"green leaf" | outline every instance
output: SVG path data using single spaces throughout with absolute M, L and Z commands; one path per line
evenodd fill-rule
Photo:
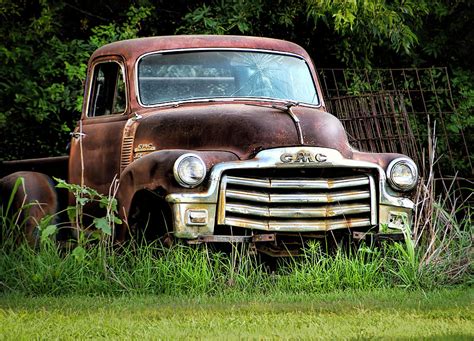
M 55 235 L 57 231 L 57 226 L 55 225 L 50 225 L 41 231 L 41 240 L 43 241 L 47 239 L 51 236 Z
M 62 188 L 69 189 L 71 188 L 71 186 L 63 180 L 59 178 L 53 177 L 53 178 L 57 183 L 56 187 L 58 188 Z
M 80 262 L 84 261 L 85 258 L 87 254 L 86 250 L 82 247 L 81 246 L 77 246 L 71 253 L 74 258 L 78 261 Z
M 99 230 L 108 235 L 111 235 L 111 228 L 106 218 L 94 218 L 93 222 L 95 227 Z
M 98 230 L 96 230 L 92 232 L 89 237 L 90 237 L 90 240 L 100 240 L 101 236 L 102 236 L 102 232 Z
M 24 186 L 24 178 L 22 177 L 18 177 L 20 178 L 17 178 L 14 185 L 10 196 L 7 205 L 5 213 L 4 211 L 5 216 L 8 215 L 9 211 L 14 199 L 20 185 L 23 186 Z
M 89 198 L 79 197 L 75 199 L 77 200 L 77 202 L 82 206 L 84 206 L 88 201 L 89 203 Z
M 70 221 L 75 221 L 77 213 L 76 207 L 72 206 L 68 206 L 67 210 L 67 214 Z
M 102 196 L 101 195 L 99 202 L 100 207 L 102 208 L 106 208 L 108 206 L 109 202 L 108 197 Z

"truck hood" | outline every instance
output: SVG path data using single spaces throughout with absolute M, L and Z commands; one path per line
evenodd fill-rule
M 228 151 L 235 154 L 241 159 L 247 159 L 252 157 L 260 150 L 279 147 L 302 145 L 299 139 L 297 125 L 294 121 L 299 121 L 305 146 L 316 146 L 337 149 L 347 158 L 352 157 L 352 151 L 348 143 L 347 136 L 341 122 L 331 114 L 312 107 L 296 106 L 291 108 L 294 118 L 285 110 L 274 108 L 268 103 L 258 104 L 254 103 L 221 103 L 185 104 L 179 107 L 161 108 L 156 108 L 143 113 L 141 119 L 137 121 L 138 125 L 135 135 L 134 148 L 138 150 L 145 145 L 145 149 L 161 150 L 166 149 L 202 150 L 215 150 Z

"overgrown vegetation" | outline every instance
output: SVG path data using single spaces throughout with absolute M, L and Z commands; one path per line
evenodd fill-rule
M 401 244 L 385 245 L 379 248 L 365 246 L 348 253 L 341 249 L 334 254 L 325 254 L 318 243 L 307 249 L 304 256 L 289 261 L 286 265 L 281 265 L 275 272 L 270 272 L 252 256 L 237 247 L 231 255 L 213 252 L 205 248 L 192 248 L 178 245 L 167 250 L 155 244 L 144 245 L 136 247 L 126 246 L 119 249 L 106 249 L 102 243 L 88 247 L 84 253 L 72 252 L 65 253 L 53 243 L 43 240 L 39 249 L 35 250 L 25 245 L 12 249 L 2 247 L 0 267 L 2 291 L 38 295 L 99 294 L 113 295 L 118 294 L 161 294 L 177 296 L 198 296 L 242 292 L 259 295 L 279 292 L 283 294 L 332 292 L 342 290 L 368 290 L 400 287 L 414 289 L 434 289 L 442 286 L 469 282 L 469 271 L 461 271 L 452 265 L 469 261 L 466 254 L 456 256 L 455 252 L 460 250 L 448 250 L 454 255 L 445 255 L 432 262 L 423 258 L 423 252 Z M 468 250 L 468 245 L 464 245 L 463 251 Z
M 113 193 L 108 197 L 99 195 L 92 190 L 60 181 L 58 186 L 67 188 L 75 194 L 77 205 L 68 209 L 71 221 L 84 224 L 77 215 L 82 211 L 81 207 L 92 200 L 96 200 L 108 209 L 105 218 L 95 218 L 90 225 L 77 230 L 76 242 L 66 245 L 58 245 L 54 237 L 58 227 L 49 224 L 51 217 L 46 217 L 38 226 L 39 243 L 36 249 L 11 237 L 22 229 L 21 222 L 6 217 L 5 212 L 1 213 L 3 242 L 0 251 L 0 291 L 36 295 L 91 294 L 154 294 L 178 296 L 233 295 L 239 292 L 258 295 L 274 294 L 321 293 L 342 290 L 368 290 L 393 288 L 418 289 L 430 289 L 459 284 L 472 284 L 472 229 L 470 215 L 457 222 L 455 212 L 446 211 L 446 207 L 453 207 L 446 196 L 433 201 L 430 180 L 419 187 L 418 206 L 413 240 L 408 231 L 405 243 L 392 243 L 375 246 L 361 245 L 357 248 L 341 248 L 329 253 L 321 243 L 310 243 L 301 257 L 287 259 L 272 271 L 254 255 L 241 246 L 234 246 L 230 254 L 212 251 L 205 246 L 197 248 L 179 244 L 169 248 L 163 247 L 159 242 L 145 243 L 132 242 L 119 246 L 113 245 L 113 225 L 116 221 Z M 88 232 L 94 226 L 94 232 Z

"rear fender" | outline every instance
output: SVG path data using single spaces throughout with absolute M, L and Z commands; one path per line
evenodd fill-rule
M 34 233 L 41 219 L 48 215 L 54 215 L 58 213 L 58 202 L 57 193 L 53 182 L 50 177 L 42 173 L 21 171 L 13 173 L 0 179 L 0 195 L 1 199 L 0 204 L 3 208 L 5 214 L 16 182 L 18 178 L 23 178 L 23 182 L 13 195 L 13 200 L 9 209 L 8 216 L 12 217 L 15 213 L 19 213 L 18 222 L 25 222 L 21 227 L 24 234 L 31 245 L 35 245 L 38 235 Z

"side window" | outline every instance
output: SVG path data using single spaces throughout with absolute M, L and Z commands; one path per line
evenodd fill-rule
M 94 69 L 90 105 L 89 112 L 89 116 L 93 117 L 114 114 L 120 114 L 124 112 L 126 107 L 126 98 L 125 85 L 122 70 L 119 64 L 115 62 L 104 62 L 96 65 Z

